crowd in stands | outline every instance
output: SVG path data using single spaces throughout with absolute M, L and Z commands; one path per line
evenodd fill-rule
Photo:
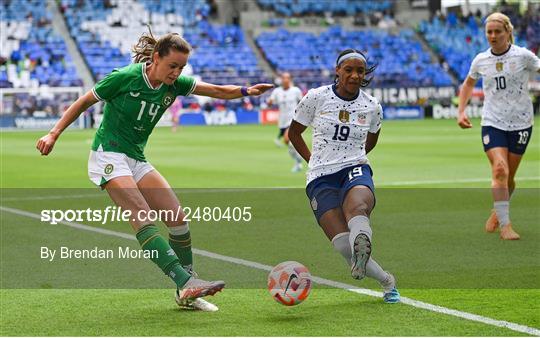
M 335 57 L 345 47 L 358 47 L 366 53 L 370 65 L 378 64 L 371 87 L 386 87 L 450 86 L 454 84 L 448 72 L 453 72 L 460 82 L 466 77 L 472 58 L 479 52 L 488 48 L 483 29 L 483 19 L 480 12 L 465 14 L 449 12 L 446 16 L 440 14 L 418 25 L 418 31 L 440 57 L 435 61 L 410 29 L 391 30 L 399 25 L 393 16 L 395 1 L 388 0 L 365 1 L 343 0 L 337 1 L 323 0 L 256 0 L 262 9 L 273 11 L 279 15 L 272 19 L 272 26 L 283 26 L 286 21 L 314 15 L 327 18 L 345 16 L 354 17 L 354 24 L 371 28 L 362 30 L 348 30 L 335 24 L 320 34 L 281 29 L 260 34 L 255 41 L 262 54 L 277 73 L 286 71 L 291 73 L 297 85 L 305 92 L 309 89 L 334 82 Z M 148 31 L 146 24 L 150 24 L 155 37 L 174 31 L 184 36 L 194 49 L 190 62 L 184 73 L 211 83 L 249 85 L 260 82 L 273 82 L 272 78 L 262 70 L 239 25 L 212 25 L 208 18 L 217 16 L 216 0 L 182 0 L 183 7 L 174 2 L 147 0 L 57 0 L 69 30 L 96 82 L 115 68 L 131 63 L 131 48 L 141 34 Z M 0 55 L 0 87 L 71 86 L 82 85 L 63 40 L 51 27 L 52 14 L 47 8 L 47 0 L 1 0 L 0 23 L 2 49 Z M 515 7 L 503 4 L 499 9 L 509 15 L 515 26 L 516 43 L 537 53 L 540 45 L 540 12 L 519 14 Z M 200 109 L 211 111 L 217 106 L 250 111 L 264 100 L 265 96 L 233 101 L 219 101 L 212 103 L 192 97 L 182 98 L 182 106 L 195 110 Z M 27 105 L 34 106 L 39 104 L 29 99 Z M 28 107 L 19 107 L 26 111 Z
M 6 88 L 13 87 L 37 87 L 41 85 L 57 86 L 78 86 L 82 85 L 64 41 L 60 35 L 53 30 L 51 22 L 52 14 L 48 11 L 45 0 L 11 1 L 5 1 L 0 2 L 0 43 L 2 47 L 0 51 L 0 87 Z
M 439 13 L 429 21 L 422 21 L 417 29 L 425 38 L 433 50 L 440 55 L 442 63 L 447 63 L 452 71 L 456 74 L 459 80 L 463 81 L 467 76 L 471 62 L 478 53 L 489 48 L 484 31 L 484 19 L 480 11 L 466 15 L 460 12 L 450 12 L 445 16 Z M 514 33 L 515 43 L 520 46 L 526 47 L 537 54 L 540 42 L 540 12 L 522 15 L 511 6 L 504 5 L 498 9 L 509 16 L 514 24 Z M 481 86 L 481 81 L 476 85 Z
M 20 116 L 37 117 L 60 117 L 73 101 L 77 99 L 78 95 L 74 92 L 58 93 L 43 92 L 35 95 L 28 93 L 15 93 L 12 95 L 5 95 L 3 99 L 2 114 L 12 114 Z M 95 109 L 91 108 L 89 109 L 93 111 Z
M 108 1 L 94 0 L 83 1 L 75 0 L 62 0 L 62 8 L 70 31 L 94 76 L 97 82 L 114 68 L 124 66 L 130 63 L 130 49 L 141 34 L 148 31 L 146 23 L 150 23 L 154 35 L 158 36 L 171 32 L 178 32 L 194 47 L 189 67 L 183 72 L 187 75 L 194 75 L 205 81 L 218 84 L 232 84 L 247 85 L 263 81 L 269 81 L 269 77 L 259 67 L 254 53 L 246 42 L 241 27 L 232 25 L 212 25 L 206 19 L 215 10 L 214 5 L 203 0 L 185 0 L 182 7 L 171 2 L 146 0 L 141 1 L 125 0 Z M 188 98 L 182 101 L 189 106 L 194 99 Z

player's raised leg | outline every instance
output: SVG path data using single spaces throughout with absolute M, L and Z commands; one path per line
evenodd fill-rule
M 369 217 L 375 204 L 375 198 L 373 192 L 366 186 L 359 185 L 353 187 L 348 191 L 344 200 L 343 207 L 344 216 L 347 221 L 347 225 L 350 231 L 349 240 L 349 247 L 351 248 L 352 260 L 351 275 L 357 279 L 361 279 L 366 276 L 377 280 L 384 289 L 384 301 L 388 303 L 397 303 L 400 299 L 400 295 L 396 287 L 396 282 L 393 275 L 383 270 L 377 262 L 371 257 L 372 249 L 371 243 L 372 233 Z
M 353 264 L 353 256 L 349 240 L 350 233 L 343 212 L 340 208 L 328 210 L 320 219 L 319 222 L 328 239 L 330 239 L 335 250 L 343 256 L 348 267 L 351 268 Z M 394 303 L 399 302 L 400 296 L 396 288 L 396 282 L 393 275 L 384 271 L 371 256 L 366 265 L 366 276 L 377 280 L 383 288 L 384 293 L 383 300 L 388 303 Z
M 353 186 L 347 193 L 343 203 L 343 210 L 347 225 L 350 231 L 349 241 L 353 255 L 353 265 L 351 271 L 352 276 L 357 279 L 361 279 L 365 277 L 366 273 L 366 266 L 371 254 L 371 244 L 372 230 L 370 226 L 369 217 L 375 203 L 375 199 L 371 190 L 365 186 Z

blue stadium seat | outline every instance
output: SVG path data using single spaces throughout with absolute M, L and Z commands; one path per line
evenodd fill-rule
M 382 12 L 391 9 L 395 2 L 390 0 L 375 0 L 369 1 L 347 0 L 331 1 L 333 0 L 304 0 L 300 1 L 294 0 L 256 0 L 262 8 L 274 11 L 281 15 L 287 17 L 312 14 L 321 14 L 328 12 L 335 14 L 346 15 L 353 16 L 360 12 L 369 13 L 378 11 Z
M 182 18 L 183 37 L 195 48 L 189 62 L 195 74 L 200 76 L 206 81 L 218 84 L 236 83 L 241 84 L 250 84 L 269 79 L 258 66 L 254 53 L 245 41 L 241 28 L 232 25 L 216 26 L 212 25 L 203 18 L 209 14 L 209 5 L 203 0 L 184 0 L 181 6 L 174 5 L 172 2 L 145 0 L 135 2 L 151 15 L 159 14 L 164 15 L 172 14 Z M 125 66 L 131 62 L 131 56 L 128 50 L 122 50 L 111 41 L 107 40 L 107 34 L 98 34 L 85 30 L 88 20 L 105 22 L 112 12 L 112 8 L 105 8 L 102 1 L 94 0 L 89 0 L 81 7 L 76 7 L 77 2 L 73 0 L 64 0 L 65 14 L 71 34 L 76 40 L 80 49 L 96 79 L 99 80 L 115 68 Z M 138 36 L 134 35 L 131 39 L 131 44 L 135 43 Z M 114 27 L 103 25 L 104 29 L 113 29 Z M 141 32 L 146 30 L 140 22 Z M 91 18 L 90 13 L 96 15 Z
M 429 54 L 423 50 L 419 41 L 415 40 L 414 32 L 406 29 L 395 35 L 380 30 L 346 31 L 339 26 L 334 26 L 317 36 L 311 33 L 301 32 L 290 32 L 284 29 L 263 33 L 257 37 L 256 41 L 271 65 L 280 72 L 287 71 L 291 73 L 304 90 L 333 82 L 335 63 L 338 53 L 347 48 L 354 48 L 365 51 L 371 64 L 377 63 L 378 67 L 374 75 L 373 85 L 378 87 L 401 86 L 435 85 L 442 86 L 453 84 L 451 79 L 437 63 L 432 63 Z
M 460 81 L 463 81 L 467 75 L 473 58 L 479 53 L 489 48 L 483 29 L 474 19 L 469 20 L 465 23 L 460 23 L 453 15 L 449 15 L 445 23 L 438 18 L 434 18 L 431 22 L 423 21 L 419 24 L 418 31 L 423 35 L 430 45 L 438 54 L 444 58 L 450 67 L 457 75 Z M 527 43 L 522 39 L 518 37 L 515 44 L 522 46 L 527 46 Z M 477 87 L 481 84 L 477 82 Z
M 63 40 L 53 29 L 51 24 L 52 14 L 47 9 L 47 4 L 46 0 L 30 0 L 26 1 L 3 1 L 0 5 L 0 18 L 2 22 L 7 24 L 16 23 L 31 23 L 28 35 L 19 40 L 19 49 L 12 51 L 10 55 L 1 55 L 8 58 L 8 64 L 16 64 L 18 71 L 30 71 L 30 79 L 37 79 L 41 85 L 55 85 L 54 79 L 60 77 L 70 69 L 74 69 L 72 61 L 68 54 L 66 46 Z M 67 86 L 76 86 L 82 83 L 76 74 L 63 82 Z M 7 78 L 2 78 L 2 86 L 13 86 Z M 8 37 L 12 39 L 15 37 Z

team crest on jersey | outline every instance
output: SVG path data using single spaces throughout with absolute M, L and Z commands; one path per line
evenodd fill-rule
M 339 115 L 339 120 L 344 123 L 348 123 L 350 119 L 350 113 L 348 111 L 344 110 L 340 110 Z
M 108 175 L 112 173 L 114 169 L 114 168 L 112 164 L 107 164 L 105 168 L 104 169 L 104 173 Z
M 172 104 L 174 100 L 174 97 L 172 93 L 171 92 L 167 92 L 163 98 L 162 104 L 165 106 L 168 106 Z
M 490 138 L 488 134 L 487 134 L 483 136 L 483 141 L 484 145 L 488 145 L 490 142 Z
M 503 63 L 501 62 L 497 62 L 496 65 L 496 70 L 499 72 L 503 70 Z

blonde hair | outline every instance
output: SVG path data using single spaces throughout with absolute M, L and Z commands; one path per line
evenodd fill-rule
M 183 53 L 188 54 L 191 52 L 192 48 L 190 44 L 177 33 L 169 33 L 157 39 L 152 34 L 151 28 L 148 24 L 149 33 L 143 33 L 136 44 L 132 48 L 134 63 L 148 62 L 152 62 L 152 56 L 156 51 L 161 58 L 169 54 L 171 48 Z
M 488 22 L 495 21 L 503 24 L 504 28 L 510 35 L 510 37 L 509 41 L 512 45 L 514 43 L 514 39 L 513 32 L 514 28 L 508 16 L 504 14 L 499 12 L 496 12 L 491 14 L 486 18 L 485 23 L 487 24 Z

